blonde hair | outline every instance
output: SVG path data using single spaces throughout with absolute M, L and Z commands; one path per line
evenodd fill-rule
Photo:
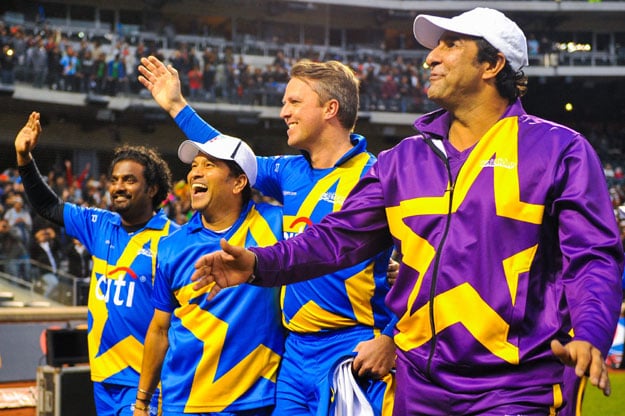
M 325 62 L 315 62 L 305 59 L 296 63 L 291 69 L 290 74 L 291 78 L 297 78 L 307 83 L 319 96 L 320 104 L 324 104 L 331 99 L 337 100 L 339 104 L 339 108 L 337 117 L 343 127 L 351 131 L 355 127 L 359 105 L 359 81 L 352 69 L 346 65 L 338 61 L 333 60 Z

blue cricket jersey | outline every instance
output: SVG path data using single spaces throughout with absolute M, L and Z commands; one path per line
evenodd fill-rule
M 384 304 L 384 298 L 389 289 L 386 277 L 390 249 L 355 266 L 311 280 L 285 286 L 281 296 L 284 325 L 291 331 L 299 333 L 313 333 L 363 325 L 377 329 L 392 337 L 396 318 Z M 366 173 L 376 160 L 375 156 L 366 151 L 366 139 L 362 136 L 352 133 L 351 138 L 353 146 L 333 167 L 326 169 L 314 169 L 307 158 L 302 155 L 267 157 L 257 157 L 258 171 L 255 187 L 265 195 L 270 196 L 282 203 L 284 212 L 283 225 L 285 239 L 304 231 L 307 226 L 318 222 L 327 214 L 340 209 L 346 197 L 361 177 Z M 187 106 L 176 116 L 175 121 L 189 139 L 200 140 L 220 133 L 200 118 L 191 107 Z
M 212 285 L 196 291 L 190 279 L 196 262 L 201 255 L 220 249 L 220 239 L 224 238 L 234 245 L 247 247 L 272 245 L 281 238 L 282 211 L 280 207 L 250 202 L 232 227 L 224 232 L 215 232 L 204 227 L 198 212 L 179 231 L 164 239 L 159 248 L 153 303 L 157 309 L 171 313 L 171 325 L 168 333 L 169 347 L 162 366 L 161 379 L 164 412 L 203 413 L 252 409 L 273 405 L 275 401 L 275 384 L 278 368 L 283 351 L 284 335 L 281 323 L 277 288 L 262 288 L 246 284 L 221 290 L 214 299 L 208 301 L 206 297 Z
M 179 227 L 167 218 L 162 210 L 152 217 L 143 229 L 130 233 L 123 230 L 119 214 L 96 208 L 81 207 L 73 204 L 64 204 L 64 223 L 67 233 L 81 241 L 92 255 L 93 263 L 88 304 L 88 337 L 91 377 L 94 382 L 104 382 L 134 387 L 138 385 L 145 337 L 153 312 L 151 301 L 157 249 L 160 239 Z

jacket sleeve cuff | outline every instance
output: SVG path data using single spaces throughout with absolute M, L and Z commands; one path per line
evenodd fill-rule
M 391 320 L 381 332 L 381 334 L 388 336 L 392 339 L 394 338 L 395 331 L 395 327 L 398 321 L 398 319 L 393 313 L 393 317 Z

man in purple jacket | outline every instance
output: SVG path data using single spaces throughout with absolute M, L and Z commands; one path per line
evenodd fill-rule
M 611 393 L 604 357 L 610 346 L 619 314 L 621 299 L 620 278 L 623 267 L 623 252 L 600 161 L 585 137 L 570 129 L 525 113 L 520 101 L 528 86 L 521 67 L 528 65 L 526 38 L 516 24 L 497 11 L 480 7 L 450 19 L 419 14 L 413 22 L 416 40 L 431 50 L 425 61 L 430 69 L 428 97 L 442 107 L 414 122 L 418 133 L 379 155 L 378 161 L 351 192 L 342 208 L 297 237 L 268 248 L 237 249 L 222 242 L 223 252 L 203 256 L 196 264 L 195 280 L 197 288 L 215 281 L 214 290 L 248 281 L 261 286 L 282 285 L 351 265 L 394 243 L 401 256 L 401 270 L 385 301 L 396 314 L 397 384 L 394 415 L 554 415 L 564 404 L 562 382 L 565 365 L 573 367 L 578 378 L 587 373 L 591 384 Z

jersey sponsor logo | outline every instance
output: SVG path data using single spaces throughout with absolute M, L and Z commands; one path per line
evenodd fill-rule
M 291 238 L 303 232 L 306 228 L 314 223 L 307 217 L 298 217 L 293 221 L 289 224 L 288 229 L 291 230 L 298 230 L 296 231 L 284 231 L 283 234 L 285 239 Z
M 138 278 L 137 277 L 136 273 L 131 269 L 127 267 L 119 267 L 114 269 L 108 273 L 108 276 L 113 276 L 119 273 L 120 272 L 124 272 L 128 274 L 134 279 Z
M 492 158 L 494 159 L 484 160 L 480 163 L 483 168 L 493 167 L 491 168 L 498 167 L 499 167 L 507 169 L 513 169 L 515 168 L 517 164 L 515 161 L 511 161 L 505 158 Z
M 107 303 L 112 303 L 117 306 L 124 306 L 128 308 L 132 308 L 134 296 L 136 280 L 147 281 L 144 276 L 139 277 L 133 270 L 127 267 L 117 267 L 109 272 L 105 275 L 101 275 L 97 281 L 96 298 Z M 131 276 L 127 281 L 126 276 Z
M 304 217 L 300 217 L 296 219 L 290 224 L 290 228 L 294 228 L 300 224 L 303 224 L 301 231 L 302 229 L 302 231 L 308 226 L 312 225 L 312 220 L 311 222 L 310 218 Z
M 341 205 L 343 204 L 345 197 L 340 195 L 338 195 L 334 192 L 326 192 L 321 195 L 320 200 L 326 202 L 333 204 L 336 202 L 337 203 Z
M 153 255 L 152 251 L 148 248 L 143 248 L 138 251 L 137 255 L 143 255 L 148 257 L 151 258 L 153 257 Z

